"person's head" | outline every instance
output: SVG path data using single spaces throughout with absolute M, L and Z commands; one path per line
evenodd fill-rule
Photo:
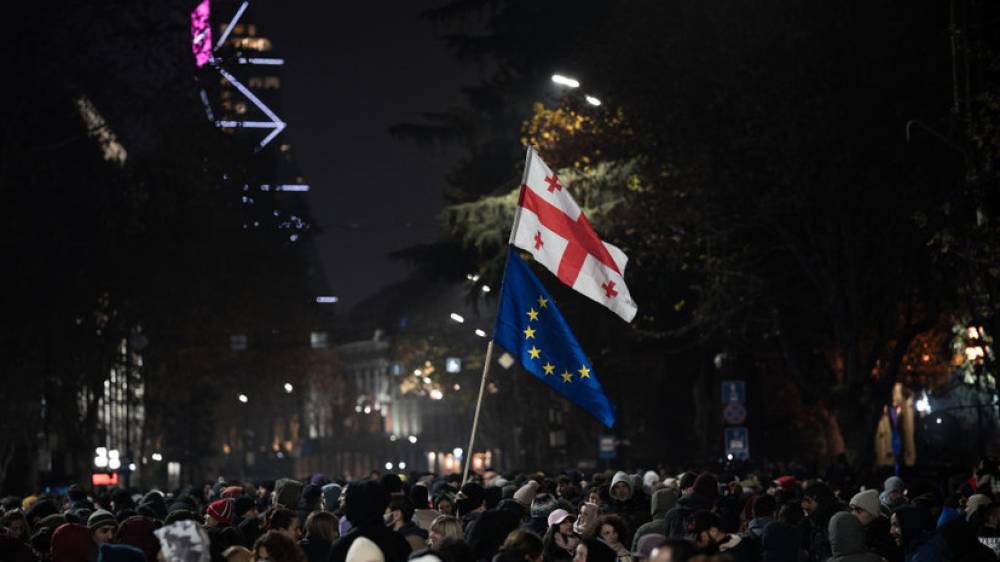
M 571 479 L 567 475 L 563 474 L 558 477 L 556 481 L 556 495 L 560 497 L 564 497 L 566 492 L 572 485 Z
M 229 499 L 220 499 L 211 503 L 207 508 L 205 514 L 205 525 L 208 527 L 224 527 L 231 526 L 234 512 L 233 500 Z
M 596 486 L 592 486 L 589 490 L 587 494 L 586 503 L 592 503 L 597 505 L 601 505 L 602 501 L 602 496 L 600 487 Z
M 499 550 L 502 553 L 515 553 L 521 558 L 527 562 L 542 562 L 544 549 L 542 540 L 536 535 L 522 529 L 516 529 L 509 533 Z
M 617 554 L 610 547 L 599 540 L 591 538 L 583 538 L 576 547 L 573 562 L 615 562 L 617 559 Z
M 17 510 L 4 513 L 2 520 L 2 525 L 8 529 L 13 535 L 27 543 L 29 536 L 29 528 L 27 520 L 23 512 Z
M 619 471 L 613 476 L 612 483 L 610 490 L 610 495 L 613 500 L 622 502 L 626 501 L 632 497 L 633 492 L 631 480 L 627 474 L 623 471 Z
M 371 480 L 353 482 L 349 484 L 344 494 L 344 513 L 349 521 L 356 527 L 365 527 L 383 524 L 385 511 L 389 501 L 389 495 L 383 486 L 377 481 Z
M 657 548 L 653 550 L 650 558 L 650 562 L 686 562 L 695 555 L 695 546 L 689 541 L 682 538 L 668 538 Z
M 454 516 L 446 515 L 440 515 L 434 519 L 430 526 L 428 536 L 428 541 L 429 547 L 433 550 L 440 546 L 441 542 L 445 539 L 450 538 L 460 539 L 464 537 L 463 527 L 461 521 Z
M 306 562 L 304 554 L 293 539 L 285 534 L 274 530 L 270 530 L 265 533 L 256 540 L 253 550 L 254 560 L 258 562 Z
M 310 514 L 306 520 L 305 527 L 307 536 L 311 538 L 318 538 L 326 540 L 332 543 L 338 538 L 338 526 L 339 522 L 336 516 L 330 512 L 322 511 L 317 511 Z
M 531 504 L 530 513 L 531 517 L 538 519 L 547 519 L 550 514 L 558 507 L 558 500 L 552 495 L 548 493 L 539 493 L 534 498 Z
M 703 510 L 695 513 L 690 526 L 690 530 L 696 547 L 702 550 L 706 550 L 724 541 L 727 535 L 722 529 L 722 522 L 720 517 L 712 512 Z
M 486 496 L 484 488 L 479 484 L 475 482 L 467 482 L 461 489 L 457 497 L 457 510 L 459 516 L 463 516 L 473 513 L 485 511 L 485 502 Z
M 898 545 L 906 549 L 916 540 L 927 533 L 932 532 L 935 526 L 935 522 L 931 514 L 926 508 L 910 506 L 905 506 L 895 509 L 890 518 L 890 534 Z
M 805 488 L 801 504 L 802 508 L 807 515 L 811 515 L 821 508 L 829 505 L 833 502 L 834 498 L 833 492 L 828 485 L 822 482 L 814 482 Z
M 435 499 L 434 504 L 434 508 L 442 514 L 445 515 L 455 515 L 455 506 L 452 498 L 449 494 L 441 493 Z
M 613 546 L 620 544 L 625 540 L 628 535 L 628 531 L 626 523 L 620 516 L 612 514 L 608 514 L 600 517 L 597 524 L 597 536 L 606 543 Z
M 385 510 L 384 519 L 386 525 L 398 530 L 411 521 L 414 513 L 414 509 L 413 505 L 408 498 L 401 496 L 393 496 Z
M 865 526 L 871 524 L 880 514 L 880 504 L 879 495 L 876 490 L 866 490 L 855 495 L 850 501 L 849 506 L 851 513 Z
M 222 552 L 223 558 L 228 562 L 253 562 L 253 552 L 241 545 L 235 545 L 229 547 Z M 148 562 L 153 562 L 153 560 L 148 560 Z
M 294 541 L 299 540 L 301 533 L 299 519 L 296 513 L 289 509 L 282 507 L 271 507 L 265 516 L 264 529 L 282 534 Z
M 249 520 L 257 517 L 257 508 L 255 500 L 249 496 L 241 496 L 233 500 L 233 513 L 236 518 L 240 520 Z
M 553 529 L 560 534 L 564 536 L 570 536 L 573 532 L 573 524 L 575 520 L 572 514 L 563 509 L 556 509 L 549 514 L 547 521 L 550 529 Z
M 113 541 L 118 527 L 118 522 L 114 515 L 105 510 L 97 510 L 88 518 L 87 525 L 90 530 L 94 543 L 98 545 L 109 543 Z
M 905 484 L 903 480 L 897 476 L 892 476 L 885 480 L 884 485 L 884 492 L 889 503 L 894 505 L 903 500 L 905 489 Z
M 751 509 L 753 518 L 773 517 L 777 509 L 777 503 L 773 495 L 764 494 L 754 498 Z

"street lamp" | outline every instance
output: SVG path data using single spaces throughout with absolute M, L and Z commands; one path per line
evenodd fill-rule
M 593 96 L 589 95 L 585 95 L 585 100 L 590 104 L 594 106 L 599 106 L 601 105 L 601 101 L 597 98 Z
M 551 78 L 552 82 L 564 86 L 571 88 L 576 88 L 580 86 L 580 82 L 578 80 L 558 74 L 553 74 Z
M 285 391 L 285 392 L 289 394 L 293 392 L 294 388 L 292 384 L 288 382 L 286 382 L 283 387 Z
M 408 438 L 409 442 L 412 444 L 416 444 L 418 440 L 418 438 L 414 435 L 410 435 Z
M 458 323 L 464 323 L 464 317 L 454 312 L 450 314 L 451 321 L 452 320 Z
M 239 393 L 237 397 L 239 402 L 240 402 L 244 404 L 248 403 L 248 398 L 246 394 Z
M 486 337 L 486 335 L 487 335 L 485 331 L 481 329 L 476 329 L 474 333 L 478 336 L 481 337 Z

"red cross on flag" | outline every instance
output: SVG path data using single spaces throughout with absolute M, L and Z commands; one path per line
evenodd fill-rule
M 515 216 L 511 239 L 514 245 L 531 253 L 536 261 L 541 263 L 567 285 L 608 308 L 630 323 L 637 312 L 637 305 L 631 298 L 623 276 L 628 257 L 618 248 L 601 240 L 556 174 L 545 164 L 533 149 L 529 147 L 518 206 Z

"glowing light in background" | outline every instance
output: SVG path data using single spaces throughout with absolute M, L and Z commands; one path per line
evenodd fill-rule
M 580 86 L 580 84 L 578 80 L 558 74 L 554 74 L 551 78 L 552 82 L 561 85 L 571 88 L 576 88 Z
M 213 60 L 212 50 L 212 39 L 210 19 L 210 4 L 209 0 L 203 0 L 191 13 L 192 50 L 195 60 L 196 66 L 200 68 Z

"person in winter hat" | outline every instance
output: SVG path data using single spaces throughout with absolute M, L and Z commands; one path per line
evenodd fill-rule
M 385 524 L 404 537 L 410 545 L 412 553 L 425 547 L 428 537 L 428 532 L 417 525 L 413 520 L 414 510 L 413 505 L 408 498 L 401 496 L 392 496 L 384 516 Z
M 344 495 L 344 514 L 354 527 L 349 532 L 336 541 L 330 551 L 329 562 L 345 562 L 348 551 L 354 541 L 361 537 L 367 538 L 376 544 L 383 553 L 387 562 L 406 562 L 411 550 L 410 545 L 402 536 L 386 526 L 384 522 L 384 515 L 389 502 L 389 495 L 379 482 L 371 481 L 349 483 Z
M 304 487 L 298 506 L 297 512 L 300 520 L 300 524 L 303 528 L 306 520 L 311 512 L 322 510 L 322 490 L 320 486 L 310 484 Z
M 308 516 L 305 527 L 306 531 L 305 536 L 299 543 L 306 556 L 308 562 L 327 562 L 328 555 L 334 541 L 339 538 L 337 533 L 338 521 L 334 514 L 324 511 L 316 511 Z
M 534 480 L 530 480 L 519 488 L 517 490 L 514 494 L 513 499 L 527 509 L 530 509 L 539 489 L 539 483 Z
M 429 489 L 423 484 L 416 484 L 411 487 L 409 496 L 414 508 L 413 520 L 417 526 L 428 532 L 434 519 L 441 514 L 430 507 Z
M 717 514 L 707 511 L 698 511 L 693 517 L 690 524 L 689 534 L 699 553 L 705 555 L 726 554 L 738 561 L 750 560 L 750 555 L 748 544 L 737 535 L 730 535 L 723 530 L 723 524 L 721 519 Z
M 805 542 L 810 562 L 822 562 L 832 554 L 829 537 L 829 520 L 836 513 L 843 510 L 843 506 L 839 503 L 829 486 L 822 482 L 814 482 L 805 488 L 801 502 L 802 509 L 806 515 L 804 524 Z M 877 506 L 877 494 L 874 500 Z
M 867 526 L 880 516 L 881 512 L 881 505 L 878 492 L 874 490 L 865 490 L 853 496 L 850 501 L 849 505 L 851 513 L 857 518 L 862 525 Z
M 761 562 L 799 562 L 805 556 L 805 551 L 802 547 L 803 539 L 803 534 L 801 526 L 803 522 L 803 512 L 800 505 L 796 502 L 788 502 L 779 509 L 777 520 L 766 526 L 760 541 L 761 554 L 760 558 Z
M 642 478 L 644 491 L 648 494 L 651 494 L 653 486 L 660 480 L 659 475 L 654 471 L 650 470 L 645 473 Z
M 330 483 L 325 485 L 321 488 L 325 511 L 334 512 L 340 510 L 340 500 L 343 488 L 340 484 L 334 483 Z
M 548 528 L 547 520 L 550 513 L 558 507 L 558 501 L 555 497 L 548 493 L 542 493 L 536 495 L 532 502 L 530 512 L 530 516 L 528 521 L 524 523 L 523 528 L 532 532 L 539 536 L 543 536 L 546 532 Z
M 304 487 L 302 483 L 292 479 L 282 478 L 275 483 L 273 495 L 273 505 L 285 507 L 294 510 L 298 507 L 299 501 Z
M 87 527 L 79 524 L 68 523 L 60 526 L 53 533 L 51 541 L 52 558 L 54 562 L 85 562 L 95 560 L 97 547 L 93 541 L 90 531 Z
M 489 510 L 483 513 L 465 529 L 465 538 L 476 560 L 491 560 L 498 552 L 509 534 L 518 529 L 521 522 L 528 514 L 528 509 L 524 504 L 513 499 L 507 499 L 500 502 L 496 509 Z
M 160 541 L 160 549 L 164 562 L 210 562 L 210 542 L 206 531 L 194 521 L 188 520 L 182 520 L 163 527 L 153 532 Z
M 233 499 L 218 499 L 211 503 L 206 510 L 206 514 L 205 523 L 206 527 L 217 527 L 219 526 L 226 527 L 231 525 L 234 515 Z
M 627 521 L 629 528 L 636 529 L 650 519 L 650 503 L 648 498 L 641 489 L 637 489 L 634 485 L 631 478 L 623 471 L 619 471 L 613 477 L 610 490 L 611 499 L 607 511 L 621 516 Z
M 828 562 L 881 562 L 882 558 L 877 554 L 869 552 L 866 546 L 865 529 L 857 518 L 846 512 L 839 512 L 830 519 L 828 530 L 831 545 L 832 555 Z
M 600 507 L 596 504 L 587 502 L 580 505 L 579 514 L 573 526 L 573 530 L 582 537 L 593 537 L 595 534 L 595 529 L 600 513 Z
M 751 540 L 755 541 L 759 544 L 763 536 L 764 531 L 767 526 L 775 520 L 774 516 L 777 509 L 777 503 L 773 496 L 768 494 L 765 494 L 754 497 L 751 503 L 751 512 L 752 518 L 747 526 L 746 532 L 740 535 L 745 540 Z
M 898 546 L 903 547 L 906 561 L 944 561 L 950 559 L 949 550 L 946 543 L 940 534 L 934 532 L 934 521 L 932 515 L 926 508 L 913 506 L 902 506 L 893 512 L 890 519 L 891 524 L 890 531 Z
M 879 496 L 881 504 L 891 511 L 895 508 L 900 506 L 905 503 L 904 492 L 905 494 L 905 484 L 903 480 L 897 476 L 892 476 L 885 480 L 883 490 Z
M 119 543 L 132 546 L 141 550 L 144 554 L 147 561 L 152 562 L 156 560 L 156 556 L 160 548 L 159 542 L 154 533 L 156 526 L 155 521 L 145 516 L 137 515 L 126 519 L 121 523 L 118 533 L 118 539 Z
M 114 541 L 118 526 L 118 522 L 114 515 L 108 511 L 104 510 L 97 510 L 88 518 L 87 525 L 90 531 L 95 544 L 100 545 Z

